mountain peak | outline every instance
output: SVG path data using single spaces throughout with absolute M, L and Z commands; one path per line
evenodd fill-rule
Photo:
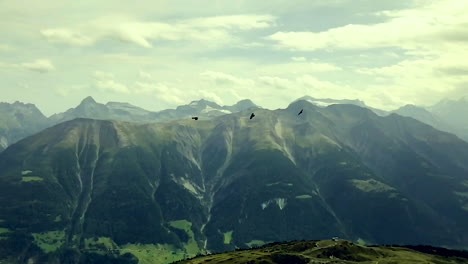
M 231 106 L 225 106 L 225 108 L 230 110 L 233 111 L 242 111 L 246 110 L 250 108 L 255 108 L 260 107 L 254 103 L 249 99 L 244 99 L 237 102 L 237 103 Z
M 89 97 L 84 98 L 81 103 L 82 104 L 95 104 L 97 103 L 92 96 L 87 96 Z
M 190 102 L 189 106 L 196 107 L 201 107 L 203 108 L 207 106 L 218 109 L 219 108 L 221 108 L 221 106 L 216 103 L 215 102 L 204 99 L 199 99 L 201 100 L 197 100 Z

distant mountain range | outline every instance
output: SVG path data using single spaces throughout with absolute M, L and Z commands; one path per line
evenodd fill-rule
M 25 104 L 20 102 L 16 102 L 12 104 L 6 103 L 0 103 L 0 153 L 11 144 L 42 130 L 50 125 L 49 120 L 32 104 Z
M 60 123 L 13 144 L 0 154 L 0 259 L 14 263 L 104 263 L 110 259 L 124 263 L 167 263 L 205 252 L 233 250 L 238 247 L 250 247 L 276 241 L 325 239 L 336 236 L 354 241 L 362 241 L 372 244 L 425 244 L 468 249 L 468 143 L 449 133 L 443 132 L 417 120 L 393 113 L 382 117 L 368 109 L 350 104 L 335 104 L 319 107 L 307 100 L 297 100 L 284 109 L 272 110 L 255 108 L 256 117 L 249 119 L 251 109 L 230 108 L 222 110 L 238 112 L 195 121 L 188 119 L 166 122 L 147 123 L 84 119 L 80 118 Z M 208 101 L 198 101 L 175 110 L 186 116 L 188 107 L 200 112 L 210 106 L 210 111 L 224 112 Z M 93 113 L 98 107 L 84 113 Z M 87 98 L 86 103 L 96 104 Z
M 84 118 L 136 122 L 162 122 L 176 120 L 189 119 L 193 116 L 198 116 L 202 118 L 211 118 L 227 114 L 236 113 L 251 108 L 260 108 L 250 100 L 243 100 L 231 106 L 221 106 L 213 102 L 202 99 L 186 105 L 179 106 L 175 109 L 170 109 L 154 112 L 146 110 L 128 103 L 110 102 L 103 104 L 97 102 L 91 97 L 87 97 L 76 107 L 61 113 L 46 118 L 35 105 L 16 102 L 12 104 L 0 103 L 0 152 L 8 146 L 27 136 L 32 135 L 47 127 L 77 118 Z M 458 100 L 443 100 L 437 104 L 430 107 L 423 107 L 412 105 L 406 105 L 393 111 L 387 111 L 367 106 L 362 100 L 355 100 L 322 99 L 309 96 L 305 96 L 298 99 L 307 101 L 319 107 L 324 107 L 334 104 L 350 104 L 369 109 L 380 116 L 386 116 L 392 113 L 413 118 L 440 130 L 452 133 L 468 142 L 468 119 L 464 116 L 468 111 L 468 101 L 465 97 Z
M 170 109 L 157 112 L 149 111 L 127 103 L 113 102 L 109 102 L 106 104 L 97 103 L 92 97 L 87 97 L 76 107 L 68 110 L 62 113 L 52 115 L 48 118 L 44 116 L 36 106 L 32 104 L 25 104 L 18 102 L 12 104 L 4 103 L 0 103 L 0 152 L 10 145 L 21 139 L 34 134 L 46 128 L 59 123 L 79 118 L 86 118 L 102 120 L 110 120 L 134 122 L 145 122 L 149 123 L 176 120 L 189 119 L 193 116 L 197 116 L 203 119 L 210 118 L 226 114 L 234 113 L 248 109 L 259 107 L 250 100 L 242 100 L 231 106 L 221 106 L 213 102 L 205 100 L 192 101 L 190 104 L 177 107 L 176 109 Z
M 432 126 L 442 131 L 450 132 L 467 141 L 468 141 L 468 120 L 465 116 L 468 111 L 468 101 L 465 97 L 458 100 L 452 100 L 446 99 L 430 107 L 423 107 L 412 105 L 406 105 L 392 111 L 387 111 L 367 106 L 363 101 L 357 100 L 318 99 L 309 96 L 305 96 L 297 100 L 305 100 L 314 104 L 320 107 L 325 107 L 334 104 L 351 104 L 370 109 L 379 116 L 386 116 L 392 113 L 395 113 L 403 116 L 410 117 Z

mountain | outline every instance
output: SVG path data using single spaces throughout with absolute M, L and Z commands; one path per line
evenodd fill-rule
M 383 116 L 390 114 L 386 111 L 379 109 L 370 107 L 366 105 L 363 101 L 355 99 L 356 100 L 342 99 L 320 99 L 309 96 L 304 96 L 300 98 L 295 101 L 304 100 L 305 100 L 317 106 L 321 107 L 325 107 L 334 104 L 350 104 L 370 109 L 371 110 L 378 115 Z
M 285 243 L 273 243 L 257 248 L 204 256 L 200 256 L 189 260 L 177 262 L 183 264 L 220 263 L 232 263 L 235 259 L 235 263 L 242 264 L 260 264 L 265 263 L 282 264 L 286 263 L 293 264 L 322 263 L 401 263 L 437 263 L 441 264 L 458 263 L 468 263 L 468 252 L 444 249 L 427 246 L 365 246 L 354 243 L 350 241 L 334 239 L 335 240 L 311 241 L 297 241 Z
M 442 120 L 451 127 L 453 132 L 458 135 L 462 138 L 468 141 L 468 120 L 466 117 L 466 113 L 468 113 L 468 98 L 464 97 L 457 100 L 452 100 L 446 99 L 430 107 L 429 106 L 429 111 Z
M 103 104 L 97 102 L 90 96 L 82 100 L 83 101 L 76 107 L 61 113 L 53 115 L 47 119 L 33 104 L 25 104 L 17 102 L 13 104 L 0 103 L 0 152 L 13 143 L 19 140 L 36 133 L 43 129 L 60 123 L 78 118 L 85 118 L 103 120 L 110 120 L 134 122 L 159 122 L 185 119 L 189 119 L 193 116 L 198 116 L 207 119 L 218 116 L 237 112 L 252 108 L 259 107 L 250 100 L 242 100 L 231 106 L 221 106 L 213 102 L 205 100 L 194 101 L 187 105 L 180 106 L 175 109 L 164 110 L 159 112 L 154 112 L 146 110 L 128 103 L 116 102 L 110 102 Z
M 432 126 L 440 130 L 448 132 L 453 132 L 453 128 L 452 128 L 447 124 L 429 111 L 422 107 L 417 106 L 413 105 L 406 105 L 404 106 L 391 112 L 404 116 L 411 117 L 422 122 Z
M 207 118 L 238 112 L 250 108 L 254 108 L 259 107 L 249 100 L 242 100 L 231 106 L 221 106 L 213 102 L 203 99 L 196 101 L 192 101 L 191 104 L 179 106 L 175 109 L 169 109 L 156 112 L 145 110 L 127 103 L 111 102 L 104 104 L 98 103 L 91 97 L 86 97 L 76 108 L 72 108 L 63 113 L 57 114 L 50 117 L 54 124 L 79 118 L 85 118 L 105 120 L 111 120 L 135 122 L 157 122 L 184 119 L 189 119 L 193 116 L 199 116 Z
M 77 118 L 86 118 L 106 120 L 131 121 L 148 121 L 151 112 L 127 103 L 110 102 L 106 104 L 97 103 L 93 98 L 89 96 L 83 100 L 76 108 L 72 108 L 63 113 L 52 115 L 49 119 L 55 124 L 71 120 Z
M 0 103 L 0 152 L 4 150 L 9 145 L 16 142 L 21 139 L 36 133 L 48 126 L 48 120 L 34 104 L 25 104 L 20 102 L 16 102 L 12 104 L 6 103 Z
M 179 106 L 175 109 L 169 109 L 154 113 L 151 116 L 152 119 L 161 121 L 165 121 L 185 119 L 189 119 L 193 116 L 197 116 L 205 118 L 210 118 L 228 114 L 236 113 L 242 111 L 249 109 L 254 109 L 259 107 L 250 100 L 242 100 L 235 104 L 231 106 L 221 106 L 216 103 L 206 100 L 202 99 L 197 101 L 193 101 L 187 105 Z
M 331 105 L 323 109 L 301 99 L 285 109 L 276 110 L 256 109 L 256 118 L 249 120 L 249 110 L 196 122 L 185 120 L 151 124 L 79 119 L 62 123 L 12 145 L 0 154 L 0 257 L 15 263 L 59 261 L 69 263 L 86 262 L 103 255 L 112 258 L 139 259 L 141 263 L 167 263 L 208 251 L 215 252 L 279 241 L 303 239 L 326 239 L 334 236 L 376 244 L 428 244 L 464 248 L 468 247 L 468 143 L 413 119 L 393 114 L 382 118 L 367 109 L 352 105 Z M 304 109 L 304 114 L 296 116 L 299 109 Z

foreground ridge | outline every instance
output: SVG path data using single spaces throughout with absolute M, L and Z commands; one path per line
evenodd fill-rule
M 186 260 L 175 262 L 173 263 L 188 264 L 211 263 L 265 264 L 282 263 L 295 264 L 318 263 L 380 263 L 378 264 L 390 263 L 468 263 L 468 252 L 428 246 L 366 246 L 357 244 L 347 240 L 331 239 L 332 240 L 308 241 L 296 241 L 280 243 L 272 243 L 259 247 L 248 249 L 238 249 L 234 251 L 217 254 L 201 256 Z

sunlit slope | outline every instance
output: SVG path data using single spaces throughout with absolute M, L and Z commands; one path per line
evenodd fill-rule
M 145 124 L 77 119 L 60 124 L 19 142 L 0 154 L 0 231 L 1 257 L 27 261 L 30 257 L 74 260 L 88 258 L 94 253 L 123 258 L 133 254 L 143 263 L 151 263 L 153 259 L 166 263 L 195 255 L 199 252 L 229 250 L 272 242 L 297 239 L 324 239 L 334 236 L 373 243 L 424 244 L 464 247 L 468 246 L 468 144 L 449 134 L 438 131 L 422 123 L 395 115 L 380 117 L 365 108 L 349 105 L 335 105 L 319 108 L 305 101 L 297 101 L 284 110 L 255 110 L 256 117 L 250 120 L 250 111 L 218 117 L 208 121 L 177 121 L 155 124 Z M 296 115 L 303 108 L 303 115 Z
M 429 247 L 414 247 L 410 248 L 385 246 L 375 247 L 367 247 L 343 240 L 334 241 L 328 240 L 321 241 L 300 241 L 268 245 L 264 247 L 246 250 L 203 256 L 177 263 L 194 264 L 204 263 L 255 264 L 281 264 L 285 263 L 296 264 L 319 263 L 375 263 L 390 264 L 397 263 L 402 264 L 425 263 L 436 263 L 440 264 L 459 263 L 468 263 L 468 253 L 458 251 Z

